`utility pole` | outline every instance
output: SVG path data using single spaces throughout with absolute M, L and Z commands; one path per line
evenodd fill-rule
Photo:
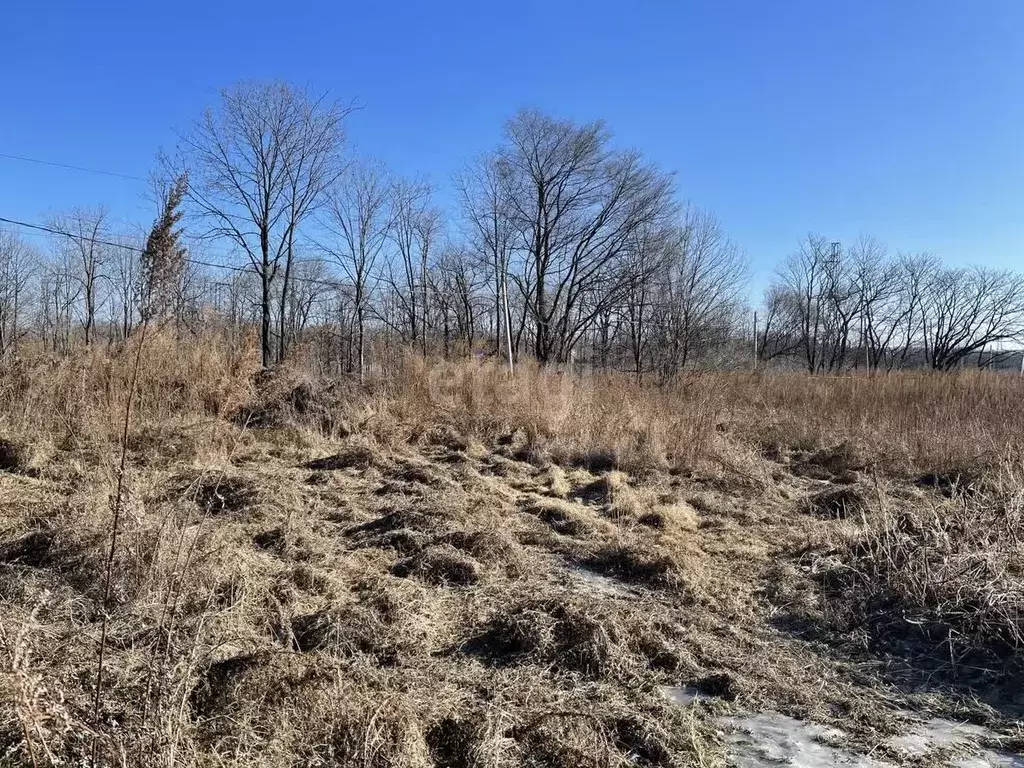
M 753 316 L 753 370 L 756 371 L 758 363 L 758 322 L 757 311 L 754 309 Z M 1024 370 L 1024 361 L 1022 361 L 1022 370 Z
M 514 369 L 511 330 L 511 321 L 508 297 L 508 290 L 507 273 L 503 272 L 501 279 L 502 285 L 502 300 L 505 325 L 505 337 L 508 367 L 510 377 L 514 375 Z

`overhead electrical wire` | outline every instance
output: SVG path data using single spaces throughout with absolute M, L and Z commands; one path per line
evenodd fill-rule
M 90 168 L 23 156 L 5 153 L 0 153 L 0 158 L 71 170 L 90 173 L 112 177 L 145 182 L 145 178 L 127 174 Z
M 29 229 L 67 237 L 110 247 L 120 248 L 142 254 L 143 249 L 125 244 L 102 240 L 57 229 L 52 227 L 0 217 L 0 222 L 6 223 Z M 115 172 L 56 162 L 7 153 L 0 153 L 0 158 L 8 159 L 66 169 L 138 181 L 148 181 L 141 177 Z M 216 269 L 221 269 L 241 273 L 250 271 L 249 267 L 213 263 L 189 257 L 185 260 L 191 264 Z M 291 275 L 289 280 L 335 289 L 344 286 L 341 282 Z M 304 258 L 295 263 L 330 263 L 327 259 Z
M 145 250 L 136 246 L 91 237 L 66 231 L 55 227 L 27 222 L 0 216 L 0 223 L 3 223 L 65 237 L 80 241 L 122 249 L 141 254 Z M 250 267 L 214 263 L 186 256 L 185 261 L 193 265 L 216 269 L 222 269 L 241 273 L 250 271 Z M 290 275 L 289 280 L 335 289 L 343 287 L 343 283 L 336 281 L 330 281 L 296 275 Z M 295 263 L 306 263 L 313 260 L 302 260 Z

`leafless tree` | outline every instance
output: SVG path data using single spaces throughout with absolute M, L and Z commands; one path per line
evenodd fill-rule
M 869 237 L 862 237 L 846 252 L 812 235 L 786 263 L 768 292 L 769 322 L 775 324 L 771 338 L 766 325 L 763 347 L 777 355 L 798 347 L 809 372 L 842 370 L 847 364 L 850 346 L 856 347 L 855 366 L 864 362 L 870 370 L 924 364 L 939 370 L 949 370 L 963 364 L 972 355 L 978 354 L 978 366 L 999 360 L 1005 346 L 1019 341 L 1024 330 L 1024 276 L 1010 271 L 979 268 L 948 268 L 930 254 L 902 255 L 890 260 L 883 245 Z
M 185 264 L 179 276 L 172 299 L 172 311 L 176 330 L 179 334 L 184 332 L 197 333 L 204 322 L 207 313 L 206 309 L 216 282 L 210 274 L 201 266 L 190 259 Z
M 226 280 L 222 281 L 220 286 L 225 315 L 230 328 L 242 328 L 258 323 L 261 316 L 260 290 L 260 280 L 253 271 L 233 272 Z
M 102 302 L 102 289 L 105 276 L 104 270 L 111 258 L 111 247 L 107 244 L 110 234 L 107 228 L 107 210 L 102 206 L 94 209 L 76 208 L 67 213 L 57 215 L 50 222 L 52 228 L 68 234 L 57 235 L 56 246 L 62 253 L 65 261 L 71 269 L 70 276 L 79 286 L 78 296 L 81 300 L 82 326 L 84 341 L 87 346 L 93 342 L 99 310 Z
M 423 356 L 427 355 L 427 328 L 426 318 L 428 302 L 428 265 L 440 230 L 442 217 L 439 210 L 431 204 L 432 189 L 427 183 L 414 181 L 398 180 L 392 184 L 392 224 L 390 238 L 395 246 L 397 259 L 389 265 L 386 276 L 392 295 L 398 306 L 403 320 L 401 330 L 402 336 L 420 345 Z
M 331 280 L 324 261 L 317 259 L 304 260 L 298 259 L 294 266 L 294 285 L 288 292 L 283 308 L 285 323 L 282 334 L 290 346 L 299 342 L 311 319 L 316 313 L 330 298 L 329 288 Z
M 123 238 L 124 247 L 112 248 L 111 280 L 114 303 L 111 314 L 111 333 L 116 329 L 120 339 L 127 339 L 133 329 L 136 317 L 140 309 L 138 303 L 142 292 L 140 263 L 137 247 L 129 243 L 127 238 Z
M 494 292 L 495 341 L 497 349 L 506 356 L 510 372 L 514 371 L 513 335 L 509 291 L 509 268 L 515 246 L 515 224 L 509 199 L 509 166 L 498 157 L 485 154 L 466 168 L 456 179 L 456 187 L 460 200 L 463 219 L 467 226 L 470 246 L 479 254 L 489 273 Z M 530 292 L 530 286 L 524 286 Z
M 205 235 L 227 238 L 244 252 L 260 281 L 261 343 L 263 364 L 268 367 L 273 360 L 272 325 L 272 301 L 274 282 L 283 263 L 282 281 L 290 282 L 296 234 L 303 221 L 324 202 L 327 191 L 340 173 L 341 126 L 348 109 L 285 83 L 242 83 L 222 92 L 218 109 L 208 109 L 189 134 L 182 137 L 182 161 L 192 175 L 188 194 L 199 215 L 209 224 Z M 278 346 L 278 358 L 284 354 L 284 347 Z
M 323 226 L 330 237 L 319 245 L 340 267 L 353 290 L 353 318 L 355 326 L 355 363 L 350 356 L 348 363 L 348 371 L 358 370 L 361 380 L 365 373 L 365 350 L 366 322 L 373 291 L 377 280 L 377 265 L 388 241 L 392 223 L 389 201 L 390 184 L 382 167 L 370 161 L 355 163 L 340 181 L 332 194 L 323 219 Z
M 975 267 L 960 269 L 947 268 L 939 270 L 928 283 L 923 304 L 924 347 L 929 366 L 941 370 L 949 370 L 964 362 L 967 357 L 991 345 L 1018 340 L 1024 330 L 1024 276 L 1007 271 Z
M 735 331 L 735 322 L 747 280 L 747 263 L 740 251 L 726 236 L 720 221 L 712 214 L 691 205 L 685 208 L 680 225 L 667 242 L 660 282 L 662 294 L 658 303 L 659 316 L 662 320 L 659 346 L 661 375 L 670 376 L 687 366 L 694 354 L 706 352 L 715 345 L 726 343 Z
M 38 269 L 40 258 L 39 254 L 13 232 L 0 230 L 0 357 L 6 357 L 12 350 L 16 350 L 19 342 L 26 330 L 24 322 L 26 310 L 30 304 L 29 289 L 30 283 Z
M 428 321 L 432 326 L 433 333 L 441 339 L 444 357 L 450 357 L 456 344 L 460 353 L 470 353 L 473 349 L 483 305 L 482 290 L 485 278 L 478 260 L 471 257 L 464 251 L 450 245 L 444 249 L 436 263 L 432 265 L 428 273 L 432 312 Z
M 291 277 L 295 260 L 295 240 L 300 225 L 326 204 L 330 191 L 344 172 L 346 163 L 343 157 L 344 141 L 343 122 L 352 109 L 336 102 L 328 103 L 323 95 L 314 99 L 307 96 L 296 103 L 296 134 L 289 150 L 286 164 L 288 213 L 286 235 L 287 244 L 281 290 L 278 362 L 283 362 L 287 352 L 285 327 L 288 303 L 291 299 Z
M 175 261 L 167 278 L 133 254 L 141 240 L 115 232 L 104 209 L 78 209 L 54 218 L 53 252 L 39 256 L 17 239 L 0 232 L 0 357 L 31 333 L 55 353 L 68 353 L 76 343 L 123 338 L 153 309 L 142 300 L 158 292 L 139 287 L 159 282 L 159 314 L 172 314 L 179 334 L 214 326 L 239 341 L 258 326 L 265 367 L 303 350 L 303 359 L 325 374 L 387 367 L 411 344 L 426 356 L 433 349 L 448 355 L 491 349 L 507 359 L 511 371 L 521 352 L 542 363 L 630 371 L 639 379 L 652 373 L 664 380 L 694 366 L 749 364 L 749 332 L 743 322 L 746 261 L 717 218 L 698 207 L 675 203 L 671 179 L 634 152 L 615 149 L 602 122 L 580 124 L 524 110 L 507 122 L 500 146 L 469 164 L 454 180 L 460 215 L 454 228 L 434 203 L 435 190 L 421 181 L 394 181 L 378 163 L 349 163 L 343 154 L 346 107 L 285 83 L 236 85 L 196 123 L 164 170 L 191 169 L 188 208 L 201 227 L 189 227 L 202 243 L 217 239 L 217 255 L 195 256 L 196 239 L 189 240 L 189 259 Z M 931 254 L 890 255 L 883 244 L 865 235 L 846 247 L 813 234 L 778 269 L 759 308 L 758 359 L 818 373 L 925 366 L 940 370 L 993 365 L 1024 341 L 1024 275 L 1004 270 L 946 266 Z M 225 246 L 245 260 L 237 273 L 200 265 L 220 258 Z M 164 216 L 163 233 L 177 233 L 176 216 Z
M 858 321 L 855 368 L 863 364 L 868 370 L 877 370 L 891 363 L 906 309 L 901 288 L 899 264 L 889 259 L 885 246 L 872 236 L 861 236 L 849 250 L 851 278 L 856 297 L 857 323 Z
M 41 319 L 41 333 L 44 343 L 49 343 L 50 347 L 55 353 L 66 354 L 70 351 L 72 340 L 72 321 L 75 306 L 78 302 L 82 291 L 81 281 L 74 277 L 76 271 L 72 253 L 58 241 L 58 247 L 53 257 L 43 268 L 40 287 Z
M 777 282 L 769 285 L 765 293 L 761 327 L 757 331 L 759 335 L 757 346 L 757 362 L 800 355 L 804 347 L 802 332 L 802 304 L 800 297 Z
M 631 238 L 641 225 L 667 217 L 671 212 L 671 185 L 669 177 L 643 162 L 638 153 L 614 151 L 608 148 L 609 136 L 601 122 L 580 126 L 531 111 L 522 111 L 506 125 L 506 140 L 495 161 L 500 164 L 522 259 L 522 276 L 516 278 L 533 324 L 534 355 L 542 364 L 567 361 L 573 348 L 603 309 L 617 301 L 628 284 L 628 272 L 622 268 Z
M 597 318 L 597 334 L 599 341 L 598 364 L 606 366 L 612 337 L 618 329 L 616 324 L 624 322 L 632 364 L 637 380 L 641 382 L 653 348 L 658 342 L 657 324 L 666 306 L 660 302 L 665 298 L 669 253 L 676 238 L 675 230 L 646 225 L 634 233 L 629 250 L 629 259 L 633 262 L 621 307 L 603 312 Z
M 772 292 L 788 305 L 790 318 L 796 325 L 795 331 L 803 354 L 804 364 L 809 373 L 841 369 L 846 363 L 851 331 L 857 318 L 857 296 L 848 265 L 837 243 L 831 244 L 820 236 L 810 235 L 801 244 L 800 249 L 786 260 L 771 287 Z
M 923 253 L 911 255 L 899 255 L 896 264 L 896 276 L 898 292 L 898 311 L 893 313 L 893 321 L 897 328 L 894 335 L 900 346 L 898 353 L 894 350 L 887 368 L 903 367 L 913 363 L 913 353 L 915 349 L 924 350 L 925 346 L 925 299 L 933 277 L 942 269 L 941 261 L 933 254 Z

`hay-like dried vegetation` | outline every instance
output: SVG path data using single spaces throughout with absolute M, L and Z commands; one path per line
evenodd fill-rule
M 185 345 L 158 331 L 115 352 L 92 350 L 61 360 L 25 357 L 0 373 L 0 764 L 130 766 L 724 766 L 712 714 L 731 707 L 762 708 L 842 726 L 865 752 L 892 728 L 893 706 L 970 717 L 1011 735 L 1020 717 L 1024 636 L 1024 468 L 1019 459 L 1024 382 L 1015 377 L 976 373 L 817 377 L 793 375 L 690 374 L 671 386 L 647 387 L 613 375 L 575 376 L 521 366 L 513 379 L 492 363 L 401 360 L 360 386 L 283 368 L 263 374 L 254 350 L 211 337 Z M 664 687 L 701 690 L 703 701 L 686 709 L 669 701 Z M 121 432 L 136 354 L 141 364 L 126 440 Z

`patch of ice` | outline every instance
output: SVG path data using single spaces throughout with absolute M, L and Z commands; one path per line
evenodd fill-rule
M 768 712 L 739 717 L 724 717 L 716 720 L 726 731 L 725 740 L 730 756 L 730 764 L 739 768 L 766 768 L 783 765 L 795 768 L 835 768 L 842 765 L 851 768 L 893 768 L 891 764 L 843 750 L 834 744 L 844 736 L 843 731 L 816 724 L 802 721 L 774 712 Z
M 765 768 L 782 765 L 798 768 L 826 768 L 830 766 L 847 766 L 851 768 L 890 768 L 893 764 L 842 749 L 840 743 L 845 735 L 841 730 L 794 719 L 778 713 L 768 712 L 751 715 L 719 718 L 717 722 L 726 730 L 725 741 L 729 749 L 732 764 L 738 768 Z M 990 730 L 978 725 L 955 723 L 946 719 L 935 718 L 917 725 L 910 733 L 889 739 L 886 745 L 910 759 L 925 759 L 941 750 L 951 754 L 943 764 L 956 768 L 1024 768 L 1024 756 L 990 750 L 979 746 L 980 741 L 993 736 Z
M 838 729 L 795 719 L 776 712 L 716 718 L 716 723 L 723 729 L 730 765 L 736 768 L 770 768 L 774 766 L 789 766 L 793 768 L 895 768 L 892 763 L 855 753 L 841 746 L 846 734 Z M 996 733 L 982 726 L 935 718 L 914 725 L 908 733 L 888 739 L 885 746 L 915 763 L 943 755 L 941 765 L 953 768 L 1024 768 L 1024 755 L 989 749 L 981 746 L 982 742 L 997 740 Z M 662 687 L 662 693 L 671 701 L 682 707 L 702 697 L 694 687 Z M 912 717 L 908 711 L 900 713 Z
M 944 749 L 956 752 L 968 752 L 968 754 L 950 758 L 950 764 L 955 768 L 1024 768 L 1024 757 L 986 749 L 979 746 L 980 742 L 994 735 L 990 730 L 982 726 L 966 723 L 957 723 L 943 718 L 933 718 L 915 727 L 911 733 L 891 738 L 887 743 L 892 748 L 910 757 L 925 757 L 936 751 Z
M 886 744 L 901 753 L 910 756 L 924 756 L 933 751 L 944 748 L 956 748 L 974 744 L 989 733 L 984 727 L 967 723 L 961 724 L 939 718 L 933 718 L 923 723 L 911 732 L 903 735 L 890 738 Z
M 685 706 L 702 697 L 697 689 L 689 686 L 666 686 L 661 689 L 663 694 L 672 702 L 681 706 Z
M 1003 752 L 994 752 L 990 750 L 983 750 L 980 755 L 971 757 L 963 757 L 955 759 L 950 763 L 953 768 L 1024 768 L 1024 757 Z

